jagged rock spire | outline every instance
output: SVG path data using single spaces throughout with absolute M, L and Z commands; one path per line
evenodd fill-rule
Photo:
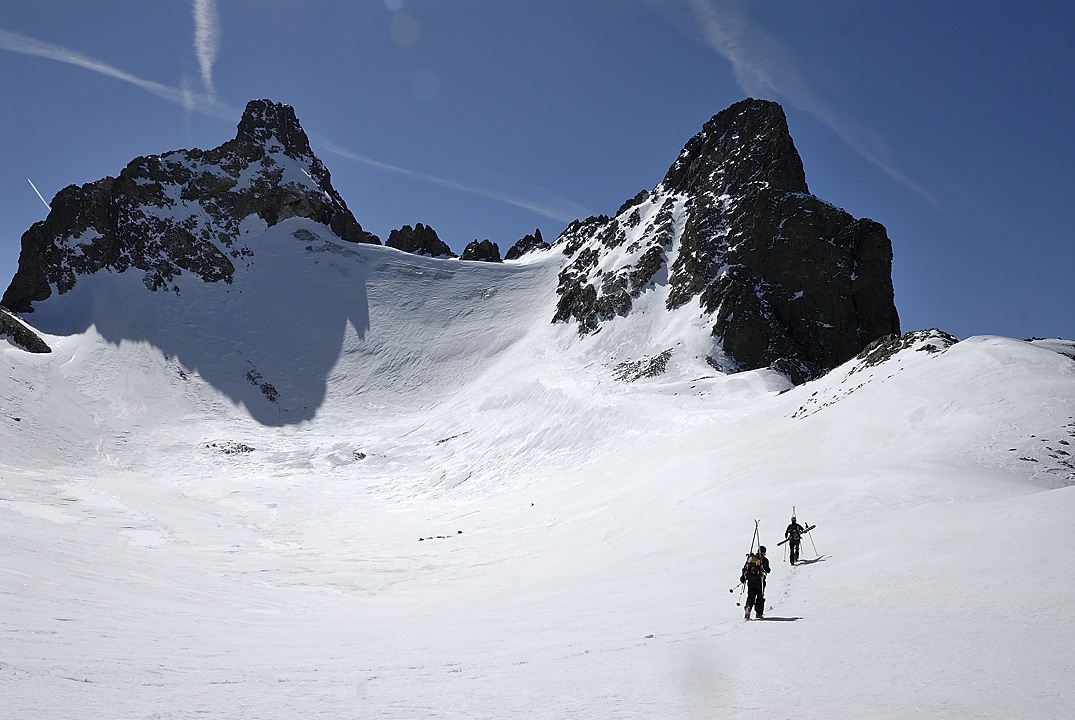
M 696 194 L 704 190 L 719 194 L 744 189 L 752 185 L 763 185 L 774 190 L 809 193 L 802 163 L 791 136 L 784 111 L 778 103 L 763 100 L 747 99 L 735 104 L 711 118 L 695 136 L 690 139 L 664 178 L 663 185 L 668 192 Z
M 435 230 L 431 227 L 418 222 L 413 228 L 409 225 L 404 225 L 401 229 L 392 230 L 385 244 L 389 247 L 413 254 L 435 257 L 456 257 L 448 245 L 441 240 Z
M 498 263 L 502 261 L 498 244 L 487 239 L 481 241 L 475 240 L 469 243 L 460 257 L 461 260 L 470 261 L 477 261 Z
M 259 146 L 270 147 L 274 139 L 282 145 L 284 153 L 294 158 L 312 158 L 313 154 L 306 134 L 299 122 L 292 106 L 262 99 L 249 101 L 238 124 L 236 140 L 249 142 Z
M 527 234 L 513 245 L 508 251 L 505 256 L 504 260 L 512 260 L 517 259 L 528 253 L 547 249 L 551 246 L 543 240 L 540 228 L 537 228 L 533 234 Z

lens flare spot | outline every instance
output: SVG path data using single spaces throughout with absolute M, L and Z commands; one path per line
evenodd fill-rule
M 391 36 L 394 42 L 401 47 L 405 48 L 414 46 L 419 41 L 420 35 L 420 28 L 416 19 L 408 13 L 404 12 L 400 12 L 393 16 L 390 29 Z

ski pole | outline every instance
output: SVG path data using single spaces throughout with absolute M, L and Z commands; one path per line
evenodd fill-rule
M 817 557 L 821 557 L 820 556 L 816 549 L 816 545 L 815 545 L 811 535 L 810 534 L 811 543 Z

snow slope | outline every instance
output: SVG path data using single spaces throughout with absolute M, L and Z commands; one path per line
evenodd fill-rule
M 718 376 L 704 359 L 713 349 L 696 306 L 665 313 L 658 293 L 645 294 L 634 312 L 582 341 L 571 326 L 550 323 L 561 256 L 553 251 L 498 265 L 416 257 L 385 248 L 332 243 L 326 227 L 292 219 L 270 229 L 247 224 L 254 256 L 229 287 L 179 281 L 180 294 L 147 293 L 134 276 L 102 275 L 27 317 L 55 349 L 43 357 L 0 346 L 0 718 L 753 718 L 1026 718 L 1063 716 L 1075 703 L 1072 687 L 1075 496 L 1075 345 L 974 337 L 946 349 L 927 333 L 879 365 L 855 361 L 799 388 L 770 371 Z M 757 520 L 772 563 L 766 622 L 743 622 L 737 579 Z M 782 561 L 779 546 L 792 506 L 814 529 L 795 568 Z M 645 367 L 671 349 L 664 374 L 620 381 Z

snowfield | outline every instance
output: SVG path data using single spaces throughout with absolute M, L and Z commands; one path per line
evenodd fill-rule
M 0 718 L 859 718 L 1063 718 L 1075 705 L 1075 465 L 1075 342 L 975 337 L 946 348 L 939 333 L 923 333 L 883 362 L 854 361 L 798 388 L 770 370 L 721 376 L 704 359 L 717 353 L 696 304 L 667 313 L 658 289 L 598 334 L 580 340 L 573 325 L 553 324 L 556 277 L 564 258 L 554 250 L 502 265 L 422 258 L 386 248 L 334 242 L 328 228 L 295 218 L 268 229 L 246 227 L 254 253 L 229 286 L 178 278 L 180 293 L 148 293 L 137 273 L 100 275 L 24 317 L 54 348 L 50 355 L 31 355 L 0 341 Z M 737 580 L 756 522 L 772 563 L 766 622 L 744 622 Z M 791 568 L 778 546 L 793 509 L 816 529 L 803 539 L 803 563 Z M 664 373 L 645 376 L 667 350 Z

